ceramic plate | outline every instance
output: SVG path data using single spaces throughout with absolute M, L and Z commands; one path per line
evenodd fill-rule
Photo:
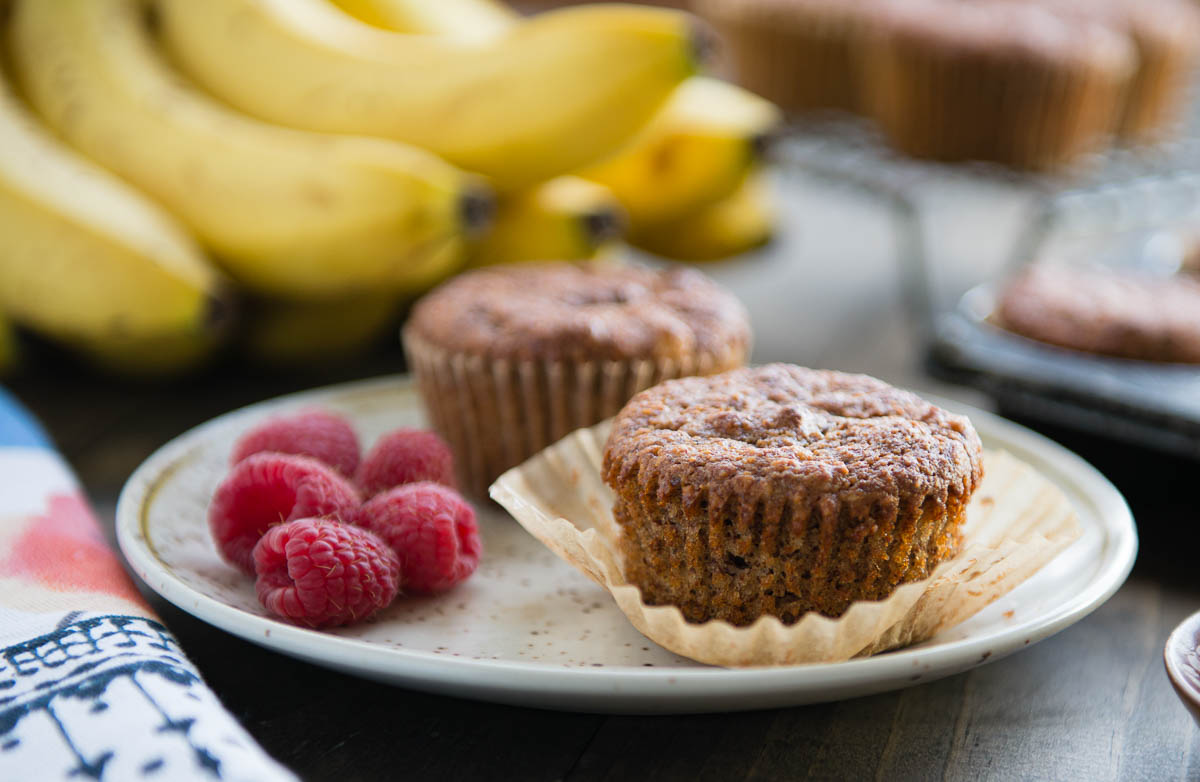
M 231 412 L 184 434 L 162 447 L 135 471 L 123 489 L 117 509 L 117 540 L 134 570 L 155 592 L 201 620 L 265 647 L 324 666 L 410 688 L 465 697 L 564 710 L 640 713 L 720 711 L 763 708 L 832 700 L 895 689 L 947 676 L 1015 652 L 1078 621 L 1108 599 L 1127 578 L 1138 543 L 1131 513 L 1117 489 L 1081 459 L 1036 434 L 984 412 L 944 403 L 971 417 L 987 447 L 1005 449 L 1043 471 L 1075 503 L 1084 531 L 1081 539 L 1023 585 L 971 619 L 916 647 L 843 663 L 732 670 L 703 666 L 659 648 L 634 630 L 605 591 L 552 554 L 494 505 L 479 513 L 486 554 L 477 574 L 454 590 L 438 597 L 401 597 L 373 621 L 332 631 L 305 630 L 268 617 L 256 600 L 252 581 L 221 561 L 206 529 L 206 507 L 224 473 L 234 440 L 265 416 L 317 404 L 349 416 L 367 448 L 379 433 L 401 426 L 422 426 L 426 422 L 416 390 L 407 377 L 391 377 L 300 393 Z

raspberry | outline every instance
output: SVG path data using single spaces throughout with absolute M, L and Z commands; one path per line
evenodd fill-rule
M 431 481 L 453 487 L 455 483 L 453 469 L 453 455 L 448 445 L 436 434 L 430 431 L 413 429 L 398 429 L 381 436 L 360 465 L 356 478 L 358 484 L 365 496 L 369 497 L 398 485 L 423 481 Z
M 257 575 L 256 590 L 260 602 L 271 612 L 295 623 L 315 627 L 337 626 L 363 619 L 393 601 L 398 591 L 400 564 L 394 552 L 378 537 L 367 530 L 329 520 L 306 518 L 271 527 L 253 548 L 254 569 Z
M 402 569 L 404 590 L 419 593 L 443 592 L 469 577 L 478 565 L 482 550 L 474 510 L 454 490 L 432 482 L 421 482 L 395 487 L 365 502 L 353 518 L 353 522 L 378 534 L 398 555 Z
M 273 417 L 244 434 L 236 443 L 231 459 L 231 464 L 236 464 L 252 454 L 268 451 L 307 456 L 318 459 L 347 477 L 353 477 L 360 463 L 360 445 L 356 434 L 346 418 L 324 410 L 310 409 L 288 416 Z
M 252 549 L 269 527 L 298 518 L 352 514 L 361 499 L 355 487 L 324 464 L 308 457 L 267 452 L 253 455 L 236 464 L 216 490 L 209 508 L 209 526 L 221 555 L 229 562 L 248 573 L 253 573 Z

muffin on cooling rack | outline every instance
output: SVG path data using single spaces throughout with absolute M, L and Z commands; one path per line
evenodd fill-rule
M 1023 271 L 1000 293 L 993 317 L 996 324 L 1018 335 L 1052 345 L 1100 355 L 1159 362 L 1200 363 L 1200 281 L 1185 274 L 1166 277 L 1133 272 L 1062 266 L 1034 265 Z
M 895 0 L 701 0 L 695 4 L 695 10 L 713 24 L 721 36 L 730 65 L 739 83 L 793 112 L 819 109 L 860 110 L 860 62 L 868 31 L 880 7 Z
M 676 605 L 690 622 L 720 619 L 745 626 L 766 613 L 790 624 L 811 610 L 836 618 L 855 601 L 884 599 L 900 584 L 920 580 L 956 552 L 969 498 L 982 479 L 982 446 L 969 421 L 870 377 L 777 364 L 703 377 L 668 381 L 635 396 L 616 418 L 603 456 L 603 477 L 616 495 L 614 510 L 626 575 L 650 605 Z
M 987 160 L 1027 170 L 1052 171 L 1067 168 L 1102 145 L 1115 128 L 1136 60 L 1130 38 L 1101 23 L 1062 14 L 1032 3 L 914 0 L 889 5 L 875 28 L 879 37 L 865 50 L 864 81 L 868 110 L 892 145 L 907 155 L 945 161 Z
M 669 378 L 720 372 L 745 364 L 751 338 L 747 315 L 738 300 L 698 271 L 684 269 L 661 271 L 628 265 L 553 263 L 484 268 L 465 273 L 434 290 L 417 304 L 402 334 L 408 360 L 434 424 L 454 450 L 462 484 L 482 497 L 495 477 L 572 431 L 612 417 L 634 393 Z

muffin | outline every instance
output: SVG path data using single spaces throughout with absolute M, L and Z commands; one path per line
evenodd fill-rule
M 738 82 L 792 112 L 820 109 L 860 110 L 860 50 L 877 11 L 887 0 L 701 0 L 694 9 L 716 28 L 721 37 L 730 68 Z
M 725 371 L 743 365 L 750 348 L 750 332 L 746 312 L 737 300 L 703 275 L 689 268 L 661 271 L 626 265 L 553 263 L 481 268 L 451 279 L 419 301 L 402 333 L 406 354 L 432 421 L 454 450 L 463 487 L 483 497 L 494 478 L 573 430 L 612 417 L 634 393 L 668 378 Z
M 910 156 L 947 161 L 987 160 L 1025 170 L 1056 171 L 1068 168 L 1102 145 L 1114 129 L 1135 62 L 1135 52 L 1129 38 L 1104 25 L 1086 20 L 1072 19 L 1039 6 L 1023 3 L 917 1 L 889 6 L 878 27 L 878 38 L 869 48 L 863 65 L 868 109 L 894 148 Z
M 969 421 L 870 377 L 775 364 L 705 377 L 669 381 L 636 395 L 616 418 L 603 455 L 602 475 L 616 495 L 614 507 L 625 573 L 649 605 L 676 605 L 688 621 L 722 620 L 744 626 L 763 615 L 772 615 L 789 625 L 811 610 L 837 618 L 855 601 L 884 599 L 900 584 L 920 580 L 956 553 L 968 500 L 983 476 L 981 443 Z
M 1133 143 L 1150 143 L 1163 140 L 1177 129 L 1180 112 L 1186 104 L 1191 78 L 1200 50 L 1200 11 L 1191 0 L 1015 0 L 1021 2 L 1040 4 L 1073 18 L 1101 23 L 1128 36 L 1136 48 L 1136 67 L 1123 100 L 1116 128 L 1120 138 Z M 986 2 L 1010 2 L 1014 0 L 980 0 Z
M 993 318 L 998 325 L 1018 335 L 1052 345 L 1106 356 L 1162 362 L 1200 363 L 1200 281 L 1183 275 L 1165 277 L 1129 272 L 1056 266 L 1032 266 L 1021 273 L 1000 294 Z

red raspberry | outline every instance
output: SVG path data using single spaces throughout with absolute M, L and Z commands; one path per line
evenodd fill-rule
M 464 580 L 474 572 L 480 560 L 482 548 L 474 511 L 454 490 L 432 482 L 422 482 L 398 486 L 374 497 L 361 506 L 353 519 L 355 523 L 376 533 L 391 546 L 401 561 L 404 590 L 419 593 L 432 593 L 444 591 Z
M 431 431 L 412 429 L 398 429 L 380 437 L 361 464 L 355 479 L 367 498 L 395 486 L 423 481 L 431 481 L 454 487 L 453 454 L 444 440 Z
M 400 564 L 395 554 L 379 537 L 364 529 L 328 520 L 306 518 L 271 527 L 253 548 L 254 569 L 257 574 L 256 591 L 261 604 L 275 614 L 295 623 L 315 627 L 337 626 L 363 619 L 393 601 L 398 591 Z
M 209 508 L 209 526 L 221 555 L 229 562 L 248 573 L 253 573 L 252 551 L 259 538 L 272 526 L 299 518 L 317 516 L 348 516 L 362 500 L 355 487 L 324 464 L 308 457 L 267 452 L 253 455 L 236 464 L 216 490 Z
M 273 417 L 244 434 L 236 443 L 231 459 L 231 464 L 236 464 L 252 454 L 268 451 L 307 456 L 318 459 L 347 477 L 353 477 L 360 463 L 360 445 L 357 435 L 347 420 L 341 416 L 321 409 L 310 409 L 288 416 Z

